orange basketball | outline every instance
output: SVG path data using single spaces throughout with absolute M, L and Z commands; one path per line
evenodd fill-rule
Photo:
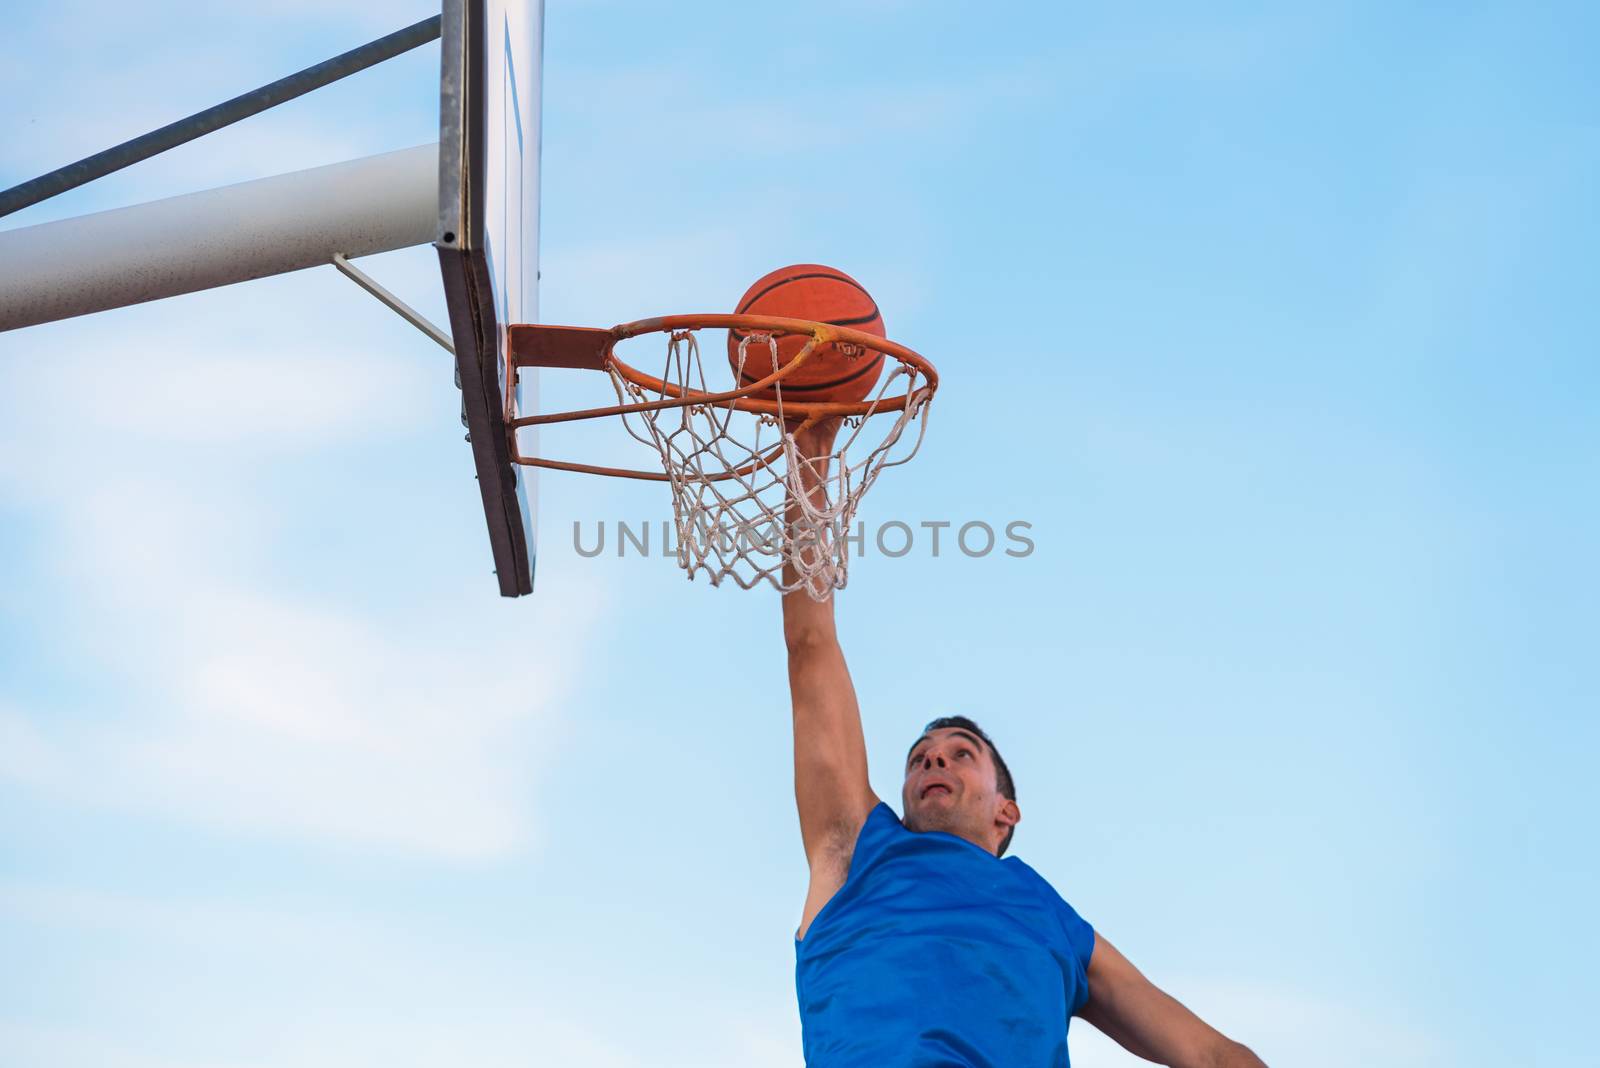
M 738 302 L 736 313 L 798 318 L 851 328 L 882 338 L 886 336 L 882 317 L 874 299 L 856 280 L 835 268 L 814 264 L 798 264 L 779 268 L 756 281 Z M 862 401 L 871 394 L 882 372 L 883 352 L 828 343 L 819 345 L 801 366 L 780 382 L 784 397 L 795 401 L 848 403 Z M 742 388 L 773 373 L 771 351 L 760 338 L 746 346 L 745 366 L 740 376 L 738 347 L 743 333 L 729 330 L 729 359 Z M 810 339 L 801 335 L 784 335 L 777 338 L 778 366 L 786 366 Z M 770 399 L 774 393 L 770 389 L 751 396 Z

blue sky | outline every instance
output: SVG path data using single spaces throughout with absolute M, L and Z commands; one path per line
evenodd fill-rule
M 873 289 L 892 335 L 931 356 L 944 376 L 923 454 L 873 488 L 864 521 L 1031 523 L 1030 557 L 866 553 L 838 607 L 881 795 L 894 799 L 904 748 L 932 715 L 964 711 L 987 725 L 1014 766 L 1025 818 L 1013 847 L 1152 977 L 1276 1065 L 1579 1065 L 1595 988 L 1597 673 L 1596 187 L 1600 172 L 1594 13 L 1582 5 L 1077 6 L 919 3 L 640 6 L 552 1 L 548 10 L 542 311 L 549 321 L 604 324 L 672 311 L 726 309 L 752 279 L 786 261 L 832 262 Z M 577 555 L 571 525 L 665 518 L 661 487 L 545 478 L 537 596 L 497 598 L 447 356 L 328 268 L 0 336 L 0 1064 L 110 1066 L 500 1064 L 797 1066 L 790 939 L 805 884 L 788 778 L 787 701 L 775 596 L 686 583 L 668 560 Z M 429 15 L 428 7 L 323 2 L 216 11 L 72 1 L 18 12 L 4 50 L 3 183 L 26 179 Z M 9 219 L 24 225 L 435 140 L 437 45 Z M 413 248 L 362 265 L 438 322 L 445 314 L 432 251 Z M 646 462 L 627 440 L 588 427 L 545 439 L 550 451 Z M 544 383 L 550 403 L 597 404 L 605 385 L 576 374 Z M 1080 1025 L 1073 1063 L 1102 1068 L 1134 1061 Z

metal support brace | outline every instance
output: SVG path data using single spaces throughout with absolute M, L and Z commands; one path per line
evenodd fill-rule
M 435 15 L 394 33 L 174 123 L 4 191 L 0 191 L 0 216 L 5 216 L 217 130 L 437 39 L 441 32 L 441 16 Z
M 335 253 L 331 259 L 335 267 L 377 299 L 425 334 L 453 356 L 455 350 L 451 338 L 435 325 L 355 266 L 343 254 Z
M 452 340 L 443 331 L 351 263 L 343 254 L 335 253 L 332 258 L 334 266 L 368 292 L 453 355 L 455 350 Z M 455 370 L 455 383 L 458 390 L 462 388 L 460 369 L 458 365 Z M 461 416 L 462 426 L 468 426 L 464 400 L 463 398 Z M 467 440 L 471 440 L 469 433 Z

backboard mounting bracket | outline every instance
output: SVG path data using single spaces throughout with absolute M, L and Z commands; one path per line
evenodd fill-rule
M 511 324 L 508 329 L 508 343 L 512 364 L 517 367 L 543 367 L 603 370 L 609 349 L 617 337 L 612 330 L 584 327 L 524 324 Z
M 454 344 L 445 332 L 354 265 L 343 254 L 335 253 L 331 260 L 337 269 L 382 303 L 453 355 L 455 351 Z

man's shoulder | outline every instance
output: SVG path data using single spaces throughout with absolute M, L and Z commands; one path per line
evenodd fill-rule
M 1013 873 L 1013 877 L 1019 882 L 1033 887 L 1052 904 L 1061 906 L 1071 910 L 1071 906 L 1051 882 L 1020 858 L 1015 856 L 1004 858 L 1002 862 Z
M 1093 928 L 1051 883 L 1020 858 L 1010 857 L 1003 862 L 1011 867 L 1018 881 L 1034 888 L 1050 911 L 1054 913 L 1074 950 L 1074 955 L 1079 957 L 1085 968 L 1092 950 L 1094 937 Z
M 1013 855 L 1003 858 L 1001 862 L 1014 872 L 1021 878 L 1035 881 L 1049 888 L 1052 884 L 1018 856 Z

